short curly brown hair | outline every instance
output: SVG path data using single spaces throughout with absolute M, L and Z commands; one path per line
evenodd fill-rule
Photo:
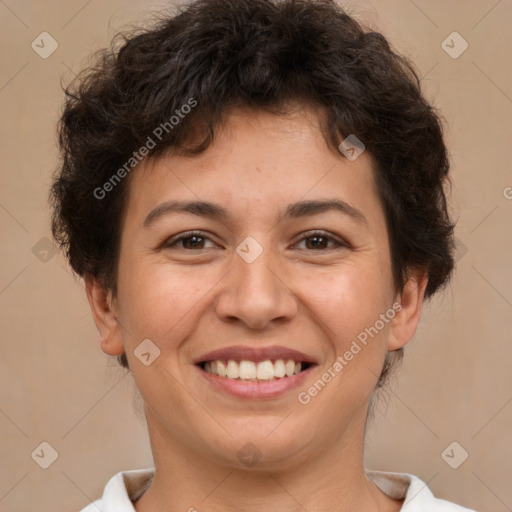
M 329 147 L 341 157 L 338 144 L 351 133 L 363 142 L 373 161 L 376 183 L 384 207 L 389 235 L 394 279 L 397 290 L 402 290 L 411 268 L 420 268 L 428 274 L 426 298 L 448 283 L 454 264 L 453 224 L 449 217 L 444 186 L 448 181 L 449 162 L 443 137 L 441 117 L 422 95 L 419 76 L 408 59 L 396 53 L 380 33 L 364 28 L 332 0 L 197 0 L 184 6 L 177 14 L 160 16 L 150 28 L 123 36 L 121 44 L 101 51 L 95 65 L 83 71 L 66 90 L 66 100 L 59 126 L 59 138 L 62 160 L 49 196 L 53 207 L 52 232 L 78 276 L 93 275 L 115 294 L 120 241 L 120 221 L 126 201 L 129 179 L 112 182 L 113 173 L 131 170 L 126 165 L 159 126 L 168 126 L 146 157 L 158 157 L 170 148 L 192 157 L 208 148 L 230 108 L 245 106 L 282 114 L 290 102 L 314 104 L 326 112 L 321 127 Z M 170 129 L 170 119 L 193 99 L 195 106 Z M 107 201 L 98 192 L 110 181 Z M 391 366 L 387 360 L 382 377 L 386 375 Z

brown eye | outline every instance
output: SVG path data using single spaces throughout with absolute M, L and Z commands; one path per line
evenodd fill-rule
M 168 249 L 173 248 L 188 250 L 195 250 L 208 249 L 203 245 L 211 238 L 205 237 L 202 233 L 190 232 L 182 235 L 176 238 L 174 238 L 165 243 L 164 248 Z
M 316 236 L 310 237 L 309 236 L 306 240 L 306 245 L 308 248 L 315 249 L 326 249 L 329 242 L 329 238 L 328 237 L 315 235 Z M 309 247 L 308 244 L 308 240 L 309 242 Z
M 327 235 L 322 232 L 310 234 L 302 239 L 299 243 L 306 242 L 306 249 L 316 251 L 328 250 L 332 250 L 341 247 L 349 248 L 348 244 L 347 244 Z M 331 245 L 329 248 L 329 243 Z
M 204 242 L 205 239 L 203 237 L 196 235 L 192 235 L 194 236 L 184 237 L 179 240 L 183 243 L 184 248 L 188 249 L 192 249 L 203 248 Z

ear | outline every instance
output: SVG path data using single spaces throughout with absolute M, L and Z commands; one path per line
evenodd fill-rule
M 121 329 L 114 310 L 112 294 L 110 291 L 106 291 L 104 287 L 97 279 L 87 276 L 85 282 L 87 296 L 94 320 L 100 334 L 101 344 L 101 348 L 106 355 L 114 356 L 121 355 L 124 351 L 124 346 L 122 342 Z
M 403 291 L 397 295 L 394 308 L 396 313 L 390 324 L 391 324 L 390 334 L 388 342 L 388 350 L 393 351 L 402 348 L 405 344 L 411 340 L 416 331 L 420 318 L 425 291 L 428 280 L 427 275 L 423 272 L 417 272 L 408 278 Z

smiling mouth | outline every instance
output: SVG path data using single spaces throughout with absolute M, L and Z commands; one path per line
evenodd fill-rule
M 198 363 L 199 367 L 206 372 L 216 376 L 225 378 L 231 380 L 250 382 L 273 381 L 288 378 L 297 375 L 306 370 L 314 364 L 302 361 L 278 359 L 276 360 L 266 360 L 257 362 L 246 360 L 231 360 L 219 360 L 205 361 Z

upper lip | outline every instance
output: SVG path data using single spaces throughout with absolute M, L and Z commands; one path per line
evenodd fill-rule
M 293 360 L 296 362 L 304 362 L 316 364 L 315 358 L 296 350 L 282 346 L 259 347 L 255 348 L 238 345 L 215 350 L 202 355 L 194 360 L 194 364 L 217 360 L 244 360 L 258 362 L 269 360 L 276 360 L 280 359 L 287 360 Z

